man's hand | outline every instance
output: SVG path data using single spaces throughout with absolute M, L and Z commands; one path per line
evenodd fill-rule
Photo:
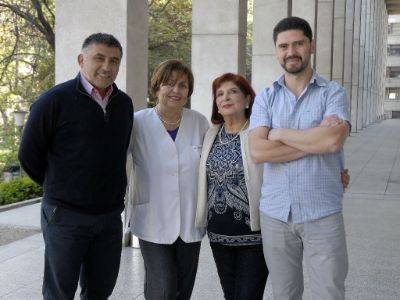
M 278 129 L 270 129 L 268 135 L 268 140 L 273 141 L 280 141 L 280 130 Z
M 319 127 L 332 127 L 340 124 L 344 121 L 343 120 L 339 118 L 335 115 L 329 115 L 323 119 L 319 125 Z
M 343 120 L 338 117 L 336 116 L 338 115 L 331 115 L 327 116 L 320 122 L 319 127 L 333 127 L 343 123 Z M 282 141 L 283 138 L 284 140 L 284 136 L 282 136 L 282 130 L 278 129 L 271 129 L 268 134 L 268 140 L 275 141 Z

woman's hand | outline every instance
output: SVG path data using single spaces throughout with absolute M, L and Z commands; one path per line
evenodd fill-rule
M 349 184 L 350 180 L 349 170 L 347 169 L 345 169 L 341 171 L 341 179 L 343 187 L 343 191 L 347 191 L 347 188 Z

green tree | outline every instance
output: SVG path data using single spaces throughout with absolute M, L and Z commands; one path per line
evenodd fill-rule
M 0 0 L 0 42 L 2 46 L 0 50 L 0 114 L 2 134 L 1 148 L 11 148 L 15 145 L 14 138 L 16 133 L 13 122 L 10 118 L 11 112 L 16 109 L 28 110 L 30 105 L 41 92 L 54 84 L 54 12 L 55 8 L 54 0 Z
M 191 38 L 192 0 L 149 0 L 149 66 L 150 76 L 156 65 L 162 61 L 171 58 L 181 59 L 187 63 L 191 63 Z M 247 29 L 246 62 L 246 75 L 247 79 L 251 80 L 252 39 L 253 13 L 253 0 L 248 0 Z
M 191 15 L 192 5 L 191 0 L 149 0 L 149 51 L 148 55 L 149 69 L 149 78 L 156 65 L 165 60 L 173 58 L 182 60 L 189 64 L 191 60 Z
M 248 8 L 247 15 L 247 24 L 246 45 L 246 77 L 251 83 L 251 74 L 252 54 L 253 30 L 253 14 L 254 0 L 248 0 L 247 5 L 247 10 Z

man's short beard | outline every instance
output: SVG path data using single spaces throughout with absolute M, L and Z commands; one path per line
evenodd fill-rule
M 282 67 L 287 73 L 292 74 L 299 74 L 306 70 L 309 64 L 309 59 L 308 61 L 304 61 L 304 60 L 300 58 L 302 63 L 301 64 L 298 68 L 292 69 L 288 69 L 286 66 L 286 59 L 283 64 L 281 64 Z
M 287 67 L 283 64 L 282 66 L 285 71 L 290 74 L 297 74 L 302 73 L 305 69 L 305 67 L 303 65 L 299 68 L 294 69 L 290 69 L 286 68 Z
M 297 74 L 301 73 L 306 69 L 308 64 L 306 64 L 302 63 L 300 67 L 294 68 L 289 69 L 289 68 L 286 67 L 285 63 L 280 65 L 282 66 L 282 67 L 287 73 L 292 74 Z

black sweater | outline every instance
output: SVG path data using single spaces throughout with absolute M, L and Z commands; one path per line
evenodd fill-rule
M 123 202 L 126 185 L 126 164 L 127 148 L 129 143 L 133 120 L 133 106 L 130 97 L 118 89 L 115 85 L 105 112 L 86 92 L 80 82 L 80 74 L 76 78 L 56 86 L 45 92 L 33 103 L 27 123 L 23 133 L 19 151 L 19 159 L 23 168 L 30 177 L 44 187 L 44 201 L 64 207 L 86 213 L 97 214 L 108 212 L 123 208 Z

